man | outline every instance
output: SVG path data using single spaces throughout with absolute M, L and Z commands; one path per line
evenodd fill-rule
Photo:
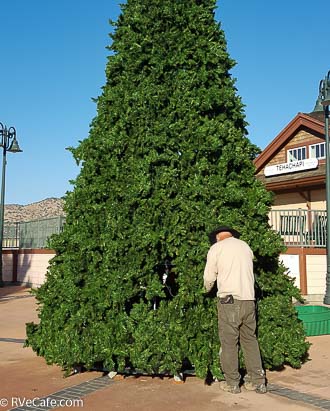
M 253 253 L 247 243 L 239 239 L 240 234 L 230 227 L 222 226 L 210 234 L 210 239 L 213 244 L 209 250 L 204 273 L 204 286 L 208 293 L 217 281 L 217 298 L 219 336 L 221 345 L 220 352 L 220 362 L 226 380 L 220 382 L 220 388 L 231 393 L 237 393 L 241 391 L 239 386 L 240 380 L 238 352 L 239 343 L 243 351 L 247 373 L 244 379 L 244 387 L 248 390 L 253 390 L 259 393 L 266 393 L 265 375 L 262 365 L 258 342 L 256 336 L 255 301 L 253 263 Z

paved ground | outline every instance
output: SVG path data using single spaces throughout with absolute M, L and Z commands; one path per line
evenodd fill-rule
M 312 344 L 310 351 L 310 360 L 299 370 L 288 368 L 280 372 L 267 372 L 270 392 L 264 395 L 244 391 L 240 394 L 232 395 L 220 391 L 216 383 L 209 386 L 196 377 L 188 376 L 184 384 L 176 384 L 172 378 L 166 377 L 162 379 L 143 376 L 138 377 L 132 376 L 112 380 L 98 372 L 83 373 L 64 378 L 61 370 L 57 367 L 48 365 L 29 348 L 22 348 L 25 337 L 25 322 L 37 320 L 35 300 L 26 288 L 14 286 L 0 287 L 0 411 L 4 410 L 29 411 L 55 409 L 82 409 L 86 411 L 171 411 L 175 410 L 186 411 L 246 410 L 291 411 L 330 409 L 330 335 L 307 338 Z

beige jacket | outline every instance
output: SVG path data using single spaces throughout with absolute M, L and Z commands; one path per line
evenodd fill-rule
M 218 290 L 217 295 L 221 298 L 231 293 L 235 299 L 242 300 L 255 300 L 254 284 L 253 261 L 254 256 L 252 251 L 246 242 L 233 237 L 229 237 L 212 245 L 207 255 L 207 261 L 204 272 L 204 286 L 209 292 L 216 280 Z

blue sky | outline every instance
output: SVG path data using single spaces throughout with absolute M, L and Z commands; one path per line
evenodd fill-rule
M 75 145 L 88 136 L 90 122 L 96 114 L 96 106 L 91 99 L 100 95 L 105 81 L 105 69 L 110 41 L 108 34 L 111 29 L 109 19 L 116 20 L 120 11 L 119 0 L 58 0 L 54 1 L 36 0 L 13 0 L 4 2 L 1 7 L 1 27 L 0 48 L 1 52 L 0 121 L 7 126 L 14 126 L 17 131 L 17 138 L 24 153 L 14 154 L 8 153 L 6 179 L 6 204 L 29 204 L 50 197 L 60 197 L 73 188 L 68 181 L 74 179 L 79 171 L 70 153 L 64 148 Z M 271 2 L 260 0 L 219 0 L 216 16 L 225 32 L 229 54 L 238 64 L 231 73 L 237 80 L 238 93 L 244 102 L 250 140 L 261 148 L 265 148 L 298 112 L 312 112 L 317 97 L 319 82 L 330 68 L 329 48 L 330 28 L 327 17 L 329 12 L 324 1 L 291 0 Z

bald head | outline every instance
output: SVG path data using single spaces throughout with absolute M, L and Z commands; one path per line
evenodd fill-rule
M 218 242 L 230 237 L 233 237 L 232 233 L 231 233 L 228 231 L 223 231 L 221 232 L 220 232 L 216 234 L 216 238 L 217 242 Z

